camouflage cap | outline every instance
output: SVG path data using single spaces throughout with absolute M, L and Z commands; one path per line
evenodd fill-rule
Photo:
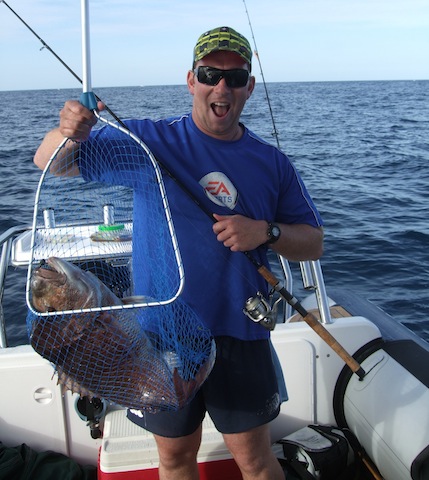
M 211 53 L 217 51 L 229 51 L 239 54 L 251 67 L 252 51 L 249 42 L 245 37 L 233 29 L 225 26 L 210 30 L 202 34 L 199 38 L 194 49 L 194 54 L 193 67 L 195 63 Z

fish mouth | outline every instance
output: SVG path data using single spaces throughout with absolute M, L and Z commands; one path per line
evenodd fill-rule
M 47 293 L 51 286 L 61 290 L 57 294 L 63 298 L 67 298 L 67 302 L 76 306 L 70 309 L 79 308 L 77 309 L 99 307 L 101 306 L 101 292 L 99 284 L 94 281 L 95 275 L 90 272 L 81 269 L 74 264 L 57 257 L 50 257 L 46 260 L 41 262 L 39 266 L 34 271 L 32 277 L 31 284 L 34 294 L 41 296 L 46 295 L 52 297 L 53 293 Z M 60 310 L 57 307 L 55 311 Z
M 67 280 L 67 276 L 59 263 L 53 257 L 46 260 L 42 260 L 37 268 L 33 274 L 37 278 L 47 280 L 58 285 L 64 285 Z

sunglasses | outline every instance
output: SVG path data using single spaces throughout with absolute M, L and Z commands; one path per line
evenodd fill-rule
M 248 70 L 242 69 L 237 69 L 223 70 L 208 66 L 200 66 L 194 70 L 194 74 L 196 75 L 199 82 L 206 85 L 213 86 L 217 85 L 223 77 L 226 83 L 229 88 L 241 88 L 247 85 L 250 74 Z

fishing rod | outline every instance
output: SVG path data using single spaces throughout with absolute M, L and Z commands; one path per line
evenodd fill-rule
M 269 269 L 258 261 L 254 257 L 250 252 L 244 251 L 243 253 L 246 257 L 254 266 L 258 272 L 277 293 L 302 316 L 303 320 L 321 337 L 324 342 L 328 344 L 360 379 L 362 381 L 366 373 L 360 365 L 318 320 L 315 315 L 305 309 L 298 299 L 289 292 Z M 217 221 L 213 214 L 202 205 L 189 188 L 182 183 L 177 178 L 157 157 L 156 161 L 163 170 L 200 209 L 204 213 L 216 224 Z M 0 0 L 3 3 L 17 16 L 55 57 L 66 67 L 69 72 L 83 84 L 82 80 L 78 77 L 68 65 L 49 47 L 9 6 L 4 0 Z M 119 124 L 128 131 L 127 127 L 111 110 L 106 108 L 106 109 Z M 95 94 L 93 95 L 99 100 Z
M 243 2 L 249 25 L 253 41 L 255 49 L 254 53 L 258 61 L 259 66 L 262 79 L 266 95 L 266 97 L 270 113 L 273 129 L 272 135 L 276 138 L 277 145 L 279 149 L 281 149 L 279 139 L 279 135 L 276 126 L 269 96 L 260 58 L 259 56 L 255 38 L 251 22 L 250 17 L 245 0 Z
M 5 0 L 0 0 L 0 2 L 4 4 L 27 28 L 42 44 L 41 50 L 45 48 L 54 55 L 54 56 L 74 77 L 82 84 L 83 82 L 81 78 L 65 63 L 47 43 L 23 20 L 23 18 L 18 15 L 16 11 L 11 8 Z M 108 113 L 119 123 L 120 123 L 124 126 L 120 120 L 109 107 L 105 103 L 105 108 Z M 95 98 L 99 101 L 102 100 L 94 93 Z
M 345 362 L 358 377 L 362 380 L 365 375 L 364 371 L 356 361 L 344 349 L 322 325 L 315 316 L 308 312 L 297 299 L 284 288 L 273 274 L 264 266 L 258 263 L 248 252 L 243 252 L 254 265 L 263 277 L 280 295 L 290 305 L 301 315 L 304 321 L 319 334 L 319 335 Z M 251 33 L 255 49 L 254 53 L 259 65 L 266 96 L 268 106 L 273 127 L 273 135 L 276 139 L 278 148 L 281 149 L 279 138 L 279 134 L 276 125 L 269 95 L 262 66 L 250 17 L 247 7 L 246 0 L 243 0 L 243 2 Z

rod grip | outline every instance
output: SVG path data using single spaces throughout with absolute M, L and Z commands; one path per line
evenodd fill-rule
M 356 373 L 361 380 L 365 375 L 365 373 L 360 365 L 342 346 L 332 335 L 319 321 L 312 313 L 308 313 L 303 319 L 325 342 L 328 345 L 336 352 L 349 367 L 353 373 Z
M 259 272 L 270 285 L 275 288 L 286 301 L 301 314 L 304 320 L 340 357 L 359 378 L 361 381 L 365 377 L 365 372 L 360 365 L 344 348 L 320 322 L 314 315 L 306 310 L 296 298 L 283 287 L 279 289 L 279 280 L 263 265 L 258 268 Z

